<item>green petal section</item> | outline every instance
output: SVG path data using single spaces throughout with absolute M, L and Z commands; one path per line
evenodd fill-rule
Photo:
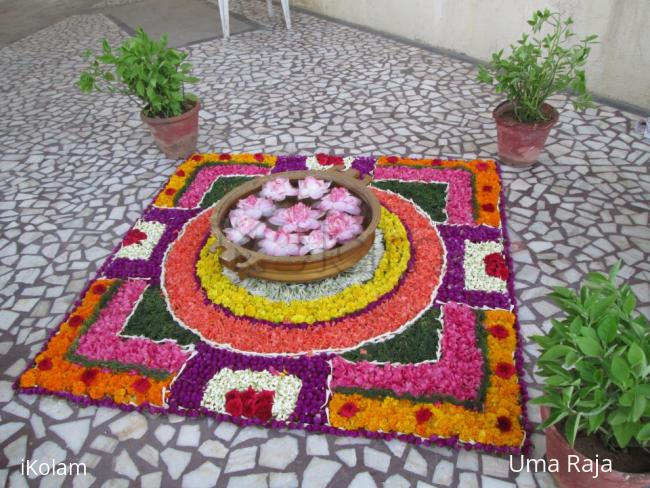
M 448 219 L 445 211 L 446 201 L 446 189 L 447 185 L 436 183 L 406 182 L 395 180 L 383 180 L 373 182 L 373 186 L 396 193 L 413 201 L 436 222 L 444 222 Z
M 175 341 L 180 345 L 187 345 L 196 343 L 199 339 L 197 335 L 180 326 L 173 318 L 168 310 L 161 290 L 156 287 L 150 287 L 145 290 L 141 301 L 138 305 L 132 316 L 120 334 L 122 336 L 143 336 L 156 341 L 160 341 L 166 339 L 171 339 Z
M 371 361 L 408 364 L 437 359 L 438 349 L 438 333 L 442 326 L 439 320 L 440 313 L 439 309 L 431 307 L 401 333 L 385 341 L 378 343 L 369 343 L 360 348 L 344 353 L 343 357 L 351 361 L 360 361 L 364 360 Z M 365 354 L 361 352 L 365 349 Z
M 205 195 L 200 205 L 203 208 L 207 208 L 211 206 L 219 200 L 231 190 L 252 178 L 247 176 L 220 176 L 214 183 L 212 187 Z

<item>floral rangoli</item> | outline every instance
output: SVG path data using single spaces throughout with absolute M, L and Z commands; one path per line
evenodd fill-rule
M 512 453 L 527 452 L 530 447 L 519 333 L 498 164 L 492 161 L 449 161 L 392 157 L 276 156 L 261 154 L 196 154 L 179 166 L 155 199 L 90 282 L 67 317 L 15 385 L 21 392 L 57 395 L 80 403 L 194 416 L 206 415 L 244 425 L 297 428 L 341 435 L 402 440 L 418 444 L 476 448 L 489 452 Z M 323 169 L 338 164 L 375 177 L 371 186 L 383 209 L 372 248 L 362 260 L 339 275 L 315 283 L 283 284 L 242 277 L 219 265 L 219 251 L 213 252 L 209 221 L 215 203 L 230 190 L 256 176 L 293 170 Z M 352 204 L 337 196 L 330 204 Z

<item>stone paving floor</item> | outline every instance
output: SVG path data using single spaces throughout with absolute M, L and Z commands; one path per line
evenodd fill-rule
M 10 385 L 42 346 L 48 331 L 57 325 L 81 288 L 145 207 L 178 162 L 162 159 L 128 100 L 81 95 L 72 84 L 84 64 L 81 54 L 86 47 L 97 47 L 104 36 L 116 43 L 126 35 L 105 16 L 76 15 L 1 49 L 0 200 L 0 485 L 100 487 L 156 486 L 291 487 L 454 486 L 495 488 L 553 486 L 548 474 L 509 473 L 508 460 L 481 454 L 384 442 L 216 424 L 213 420 L 131 414 L 103 408 L 84 408 L 49 398 L 14 394 Z M 475 81 L 476 68 L 467 63 L 294 11 L 294 31 L 285 31 L 279 14 L 270 22 L 260 0 L 234 1 L 233 10 L 266 27 L 261 30 L 194 45 L 188 49 L 201 82 L 196 89 L 203 101 L 199 150 L 286 153 L 388 154 L 495 158 L 495 128 L 489 113 L 499 98 Z M 545 297 L 553 285 L 574 284 L 588 270 L 604 270 L 620 258 L 625 262 L 620 275 L 629 279 L 646 315 L 650 304 L 650 239 L 648 208 L 650 145 L 631 132 L 636 116 L 602 105 L 581 114 L 575 113 L 561 96 L 552 101 L 563 115 L 539 164 L 529 170 L 504 170 L 521 321 L 526 336 L 544 331 L 556 309 Z M 86 462 L 88 476 L 24 479 L 19 470 L 22 457 Z M 532 373 L 537 349 L 526 346 L 526 365 L 533 395 L 539 392 L 539 379 Z M 534 434 L 535 456 L 544 455 L 544 435 Z M 538 409 L 530 407 L 533 421 L 539 419 Z

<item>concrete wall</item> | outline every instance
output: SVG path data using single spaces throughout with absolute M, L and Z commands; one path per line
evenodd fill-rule
M 592 33 L 599 35 L 601 42 L 594 47 L 587 69 L 588 86 L 594 94 L 650 110 L 650 0 L 292 0 L 293 4 L 311 11 L 442 49 L 459 53 L 486 62 L 491 53 L 507 46 L 519 38 L 528 28 L 526 21 L 534 10 L 550 7 L 572 15 L 575 21 L 575 30 L 580 38 Z

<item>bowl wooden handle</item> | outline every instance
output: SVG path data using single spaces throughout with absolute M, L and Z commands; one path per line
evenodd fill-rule
M 226 266 L 231 268 L 235 266 L 236 262 L 240 256 L 237 250 L 227 241 L 224 244 L 224 249 L 221 253 L 219 257 L 220 261 L 226 265 Z
M 238 270 L 244 272 L 248 269 L 254 266 L 261 260 L 261 256 L 249 256 L 247 260 L 236 265 Z

